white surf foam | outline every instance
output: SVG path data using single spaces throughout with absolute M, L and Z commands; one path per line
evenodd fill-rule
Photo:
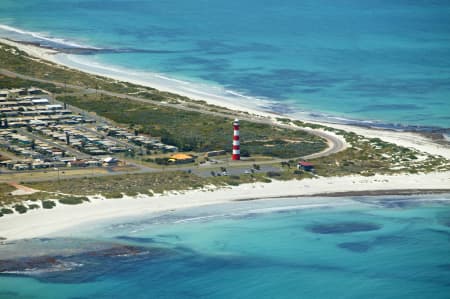
M 8 32 L 12 32 L 19 35 L 33 39 L 37 41 L 45 41 L 64 46 L 78 48 L 86 48 L 99 50 L 102 48 L 99 48 L 85 44 L 83 44 L 65 39 L 53 37 L 50 37 L 49 34 L 39 32 L 27 31 L 19 28 L 13 27 L 8 25 L 0 24 L 0 30 Z

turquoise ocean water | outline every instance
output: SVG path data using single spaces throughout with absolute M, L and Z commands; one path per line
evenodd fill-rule
M 0 262 L 3 272 L 5 268 L 11 272 L 0 276 L 0 298 L 268 298 L 450 298 L 450 209 L 448 196 L 427 197 L 427 203 L 422 202 L 425 197 L 402 197 L 307 199 L 285 199 L 266 201 L 241 202 L 225 205 L 205 207 L 136 219 L 123 219 L 109 223 L 91 224 L 64 232 L 65 238 L 50 238 L 20 241 L 0 246 L 0 256 L 13 262 Z M 326 202 L 335 204 L 314 209 L 307 205 Z M 30 256 L 45 256 L 32 262 Z
M 265 109 L 296 115 L 343 121 L 349 120 L 376 121 L 390 125 L 450 128 L 450 1 L 390 0 L 364 1 L 305 0 L 265 1 L 248 0 L 240 1 L 207 0 L 193 1 L 169 0 L 165 1 L 147 0 L 120 1 L 52 0 L 2 0 L 0 5 L 0 35 L 25 40 L 40 40 L 60 47 L 72 43 L 109 50 L 81 57 L 86 65 L 99 64 L 146 72 L 154 72 L 196 84 L 205 84 L 243 95 L 235 97 L 235 101 L 253 103 L 256 98 L 269 100 Z
M 232 94 L 241 94 L 234 100 L 253 102 L 257 98 L 267 100 L 265 109 L 320 119 L 374 121 L 389 125 L 450 128 L 450 2 L 409 0 L 343 1 L 253 1 L 169 0 L 163 1 L 1 0 L 0 5 L 0 35 L 20 40 L 39 41 L 55 47 L 94 47 L 101 50 L 71 57 L 85 63 L 106 65 L 126 71 L 154 72 L 197 85 L 218 86 Z M 395 198 L 377 197 L 375 204 L 366 198 L 327 200 L 349 204 L 341 207 L 300 208 L 304 199 L 245 202 L 181 211 L 139 219 L 125 219 L 78 228 L 63 233 L 64 237 L 17 241 L 0 246 L 0 270 L 10 273 L 0 275 L 0 298 L 364 298 L 450 298 L 450 205 L 440 202 L 421 202 L 425 198 L 407 197 Z M 427 200 L 449 200 L 448 196 L 426 197 Z

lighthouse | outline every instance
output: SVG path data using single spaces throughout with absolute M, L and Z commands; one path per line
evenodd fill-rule
M 237 119 L 235 119 L 233 123 L 233 139 L 232 156 L 232 160 L 240 160 L 240 142 L 239 137 L 240 139 L 239 132 L 239 120 Z

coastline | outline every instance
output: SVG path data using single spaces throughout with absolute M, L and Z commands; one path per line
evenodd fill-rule
M 73 65 L 62 59 L 68 55 L 46 47 L 41 47 L 31 43 L 23 43 L 14 41 L 0 37 L 0 42 L 16 47 L 21 50 L 32 56 L 45 61 L 48 61 L 60 66 L 75 69 L 89 74 L 102 76 L 116 80 L 127 82 L 181 95 L 196 100 L 202 100 L 209 104 L 218 106 L 247 113 L 255 118 L 259 118 L 263 117 L 272 119 L 274 122 L 278 117 L 288 118 L 305 121 L 312 123 L 353 132 L 369 138 L 380 138 L 384 140 L 404 147 L 411 148 L 433 155 L 440 155 L 447 159 L 450 159 L 450 141 L 445 144 L 439 144 L 427 137 L 415 132 L 408 132 L 354 125 L 325 122 L 321 121 L 288 117 L 288 115 L 282 115 L 264 110 L 264 101 L 252 106 L 248 106 L 236 103 L 236 98 L 221 96 L 193 89 L 188 84 L 183 90 L 175 87 L 181 84 L 165 84 L 171 81 L 187 84 L 187 83 L 173 79 L 167 78 L 155 73 L 150 78 L 142 79 L 139 72 L 130 77 L 124 76 L 124 73 L 119 73 L 113 68 L 104 67 L 103 71 L 99 72 L 94 69 L 87 69 L 85 64 Z M 130 76 L 134 73 L 130 71 Z
M 214 93 L 203 90 L 196 89 L 187 82 L 182 81 L 164 76 L 158 73 L 121 70 L 117 68 L 95 64 L 88 65 L 79 61 L 80 57 L 77 59 L 69 54 L 53 49 L 45 47 L 41 47 L 31 43 L 26 43 L 18 42 L 0 37 L 0 42 L 16 47 L 30 55 L 39 59 L 48 61 L 61 66 L 66 67 L 90 74 L 106 77 L 115 80 L 153 88 L 163 91 L 181 95 L 192 99 L 204 101 L 211 105 L 215 105 L 228 108 L 229 109 L 242 111 L 261 116 L 268 117 L 275 117 L 280 116 L 273 113 L 265 112 L 260 109 L 255 109 L 254 105 L 250 106 L 236 105 L 236 99 L 241 98 L 250 98 L 218 87 L 211 87 L 218 90 L 222 95 L 220 96 Z M 264 107 L 265 101 L 253 98 L 261 103 L 257 106 Z
M 44 236 L 94 221 L 133 216 L 138 216 L 175 210 L 236 201 L 296 197 L 321 196 L 325 197 L 342 196 L 353 196 L 377 194 L 390 195 L 399 193 L 418 194 L 425 192 L 445 192 L 446 186 L 450 186 L 450 172 L 440 172 L 427 174 L 377 175 L 369 177 L 359 176 L 335 177 L 307 179 L 300 181 L 274 181 L 270 183 L 258 183 L 218 189 L 212 188 L 205 190 L 194 190 L 177 193 L 170 193 L 152 197 L 145 196 L 127 197 L 120 199 L 103 199 L 97 196 L 90 196 L 91 202 L 73 206 L 58 204 L 56 208 L 49 210 L 42 209 L 29 211 L 26 215 L 13 214 L 0 218 L 0 237 L 5 237 L 11 240 Z M 413 148 L 432 155 L 440 155 L 450 160 L 450 146 L 438 144 L 427 138 L 416 133 L 395 131 L 321 122 L 311 121 L 313 123 L 354 132 L 369 138 L 380 138 L 404 147 Z M 204 100 L 209 104 L 215 105 L 247 112 L 255 118 L 264 117 L 269 118 L 275 121 L 279 115 L 241 106 L 233 106 L 225 100 L 220 98 L 209 99 L 208 95 L 200 91 L 193 94 L 181 94 L 196 99 Z M 0 42 L 14 46 L 34 57 L 68 67 L 60 62 L 57 58 L 59 52 L 29 44 L 22 44 L 0 38 Z M 138 82 L 122 77 L 116 77 L 112 74 L 103 73 L 99 75 L 122 81 L 134 83 L 175 93 L 180 93 L 169 86 L 159 86 L 152 81 Z M 39 223 L 39 226 L 30 227 L 28 223 Z M 84 72 L 91 73 L 85 69 L 78 69 Z
M 355 176 L 320 178 L 305 179 L 300 181 L 273 181 L 269 183 L 255 183 L 217 189 L 213 185 L 209 188 L 182 192 L 174 192 L 153 196 L 139 195 L 135 197 L 126 196 L 120 199 L 106 199 L 96 196 L 90 196 L 90 202 L 77 205 L 65 205 L 59 204 L 51 210 L 39 209 L 30 211 L 24 215 L 16 214 L 0 217 L 0 237 L 12 240 L 49 236 L 58 236 L 58 232 L 63 233 L 69 229 L 90 223 L 127 217 L 136 217 L 147 216 L 157 213 L 170 213 L 170 211 L 238 201 L 244 201 L 262 199 L 273 200 L 296 197 L 330 197 L 329 204 L 333 203 L 333 196 L 354 196 L 383 194 L 387 195 L 404 194 L 428 194 L 434 190 L 440 193 L 446 192 L 450 194 L 450 188 L 445 188 L 450 185 L 450 172 L 440 172 L 436 173 L 408 175 L 377 175 L 369 177 Z M 30 223 L 40 224 L 30 228 Z

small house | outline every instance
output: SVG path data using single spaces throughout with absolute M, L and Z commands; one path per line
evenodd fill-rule
M 113 157 L 108 157 L 103 160 L 103 163 L 108 166 L 116 165 L 120 162 L 119 161 L 117 158 Z
M 168 162 L 176 163 L 177 164 L 190 163 L 195 161 L 195 159 L 193 156 L 181 153 L 177 153 L 179 154 L 172 155 L 168 160 Z
M 314 165 L 312 163 L 304 161 L 300 161 L 298 164 L 297 168 L 300 169 L 304 170 L 305 171 L 313 171 L 314 169 Z

